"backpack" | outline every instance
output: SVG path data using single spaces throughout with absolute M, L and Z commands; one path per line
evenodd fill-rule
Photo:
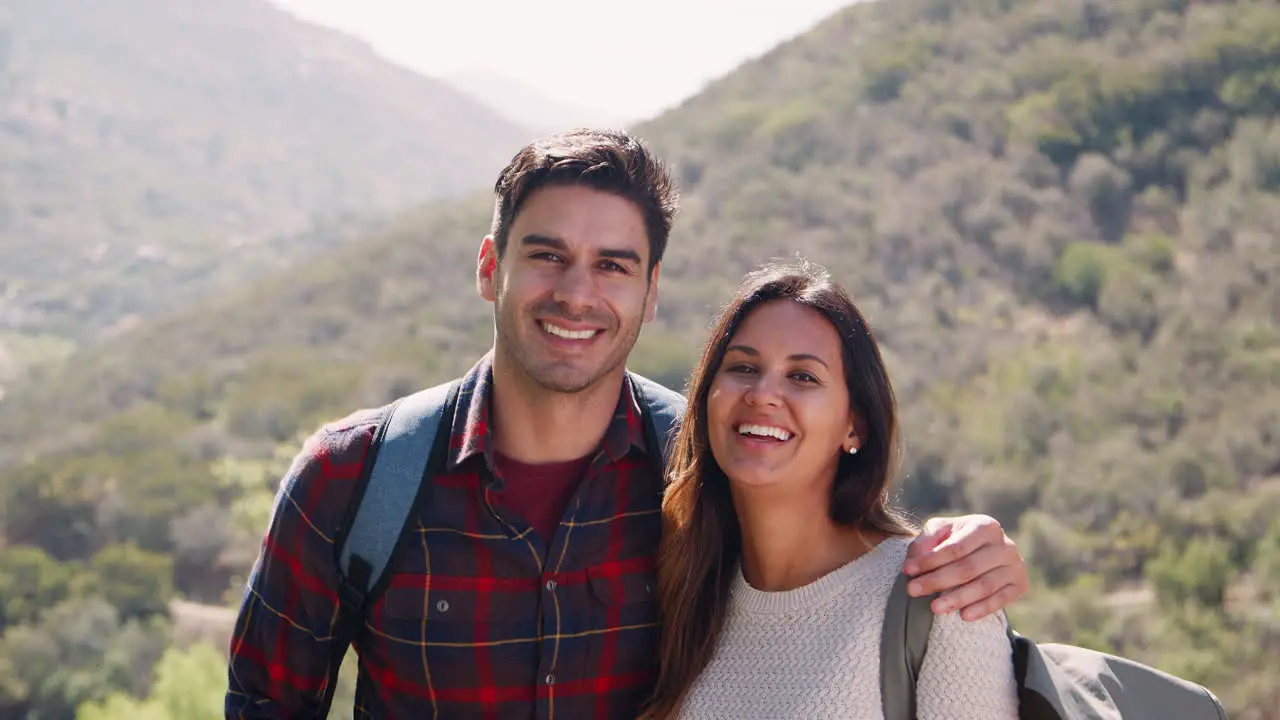
M 1024 720 L 1226 720 L 1226 712 L 1218 698 L 1206 688 L 1133 661 L 1089 649 L 1057 643 L 1038 643 L 1015 632 L 1010 625 L 1008 631 L 1014 662 L 1019 704 L 1019 717 Z M 915 689 L 933 621 L 929 597 L 911 598 L 906 592 L 907 575 L 899 574 L 886 607 L 881 646 L 881 689 L 885 720 L 913 720 L 916 716 Z
M 450 422 L 456 409 L 460 380 L 453 380 L 395 400 L 384 422 L 377 429 L 335 541 L 340 572 L 338 620 L 332 642 L 331 671 L 320 718 L 327 716 L 339 670 L 349 645 L 363 627 L 366 611 L 385 590 L 391 576 L 385 573 L 401 541 L 410 528 L 413 509 L 427 501 L 433 484 L 428 479 L 442 469 L 448 450 Z M 687 404 L 683 396 L 643 376 L 627 372 L 641 412 L 647 446 L 662 448 L 664 474 L 676 428 Z M 443 421 L 447 431 L 438 432 Z

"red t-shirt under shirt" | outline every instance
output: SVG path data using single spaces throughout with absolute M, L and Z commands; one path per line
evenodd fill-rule
M 496 468 L 503 481 L 503 490 L 499 496 L 501 503 L 531 524 L 546 547 L 551 545 L 558 525 L 563 517 L 568 504 L 584 476 L 593 456 L 589 455 L 572 461 L 530 465 L 494 452 Z

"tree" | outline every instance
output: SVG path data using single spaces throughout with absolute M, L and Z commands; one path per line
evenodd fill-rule
M 0 636 L 7 626 L 35 622 L 42 611 L 58 604 L 70 596 L 77 567 L 75 563 L 60 563 L 38 548 L 25 546 L 0 548 Z
M 1206 608 L 1222 608 L 1226 590 L 1235 573 L 1228 543 L 1219 538 L 1210 536 L 1193 537 L 1181 550 L 1173 539 L 1166 540 L 1157 556 L 1147 566 L 1147 576 L 1155 587 L 1160 602 L 1170 608 L 1190 602 Z
M 226 660 L 219 650 L 205 643 L 196 643 L 185 649 L 169 647 L 155 666 L 155 679 L 150 695 L 143 699 L 138 699 L 127 693 L 121 692 L 114 693 L 101 700 L 88 702 L 80 706 L 75 716 L 76 720 L 222 720 L 222 708 L 226 685 L 225 676 Z

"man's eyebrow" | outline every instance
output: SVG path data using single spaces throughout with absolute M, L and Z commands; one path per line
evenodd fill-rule
M 599 250 L 598 254 L 602 257 L 620 260 L 630 260 L 637 264 L 641 264 L 641 259 L 638 253 L 633 250 L 627 249 L 612 249 L 607 248 Z
M 521 245 L 531 245 L 542 246 L 563 251 L 567 250 L 567 245 L 562 239 L 554 237 L 533 233 L 524 236 L 521 241 Z
M 788 359 L 793 361 L 806 360 L 811 360 L 820 363 L 825 367 L 829 367 L 828 363 L 816 355 L 804 353 L 788 355 Z M 745 345 L 733 345 L 726 348 L 726 353 L 732 351 L 737 351 L 748 355 L 755 356 L 759 356 L 759 351 L 753 347 Z

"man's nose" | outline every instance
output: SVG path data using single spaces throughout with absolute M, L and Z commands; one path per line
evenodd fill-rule
M 562 273 L 555 286 L 553 296 L 556 302 L 562 306 L 568 313 L 574 316 L 579 316 L 593 309 L 596 303 L 597 293 L 596 284 L 589 268 L 581 265 L 572 265 Z

